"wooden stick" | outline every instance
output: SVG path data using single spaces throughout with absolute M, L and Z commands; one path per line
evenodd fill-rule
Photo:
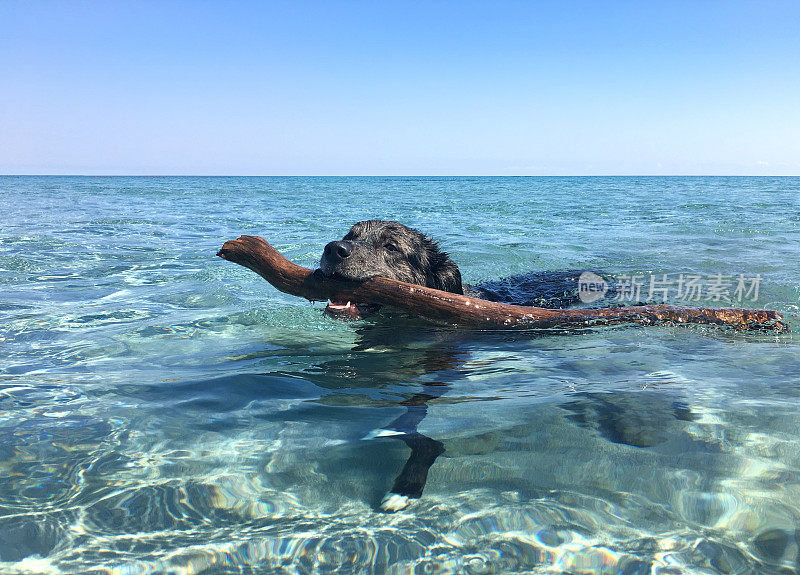
M 707 308 L 653 305 L 595 309 L 551 309 L 519 306 L 487 301 L 381 277 L 376 277 L 359 282 L 334 279 L 290 262 L 262 238 L 255 236 L 243 236 L 226 242 L 216 255 L 253 270 L 282 292 L 312 300 L 350 301 L 394 306 L 419 316 L 474 328 L 493 329 L 525 328 L 575 327 L 626 322 L 645 324 L 672 323 L 679 324 L 684 323 L 729 325 L 739 329 L 754 329 L 782 331 L 789 329 L 779 312 L 774 311 L 731 308 Z

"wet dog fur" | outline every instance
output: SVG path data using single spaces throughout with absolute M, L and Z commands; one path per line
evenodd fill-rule
M 464 293 L 460 271 L 458 267 L 433 239 L 419 231 L 394 221 L 370 220 L 356 223 L 341 240 L 329 243 L 325 246 L 318 270 L 324 274 L 348 280 L 364 280 L 372 277 L 379 276 L 459 294 Z M 357 319 L 375 310 L 375 306 L 369 306 L 352 302 L 331 302 L 326 309 L 329 314 Z
M 394 221 L 370 220 L 356 223 L 342 239 L 327 244 L 320 262 L 320 270 L 324 273 L 339 276 L 346 279 L 361 280 L 376 276 L 380 276 L 459 294 L 463 294 L 461 275 L 457 265 L 440 249 L 435 241 L 421 232 Z

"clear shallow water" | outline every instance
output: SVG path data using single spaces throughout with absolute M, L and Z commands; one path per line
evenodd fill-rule
M 726 573 L 782 573 L 800 570 L 800 355 L 796 318 L 800 294 L 796 263 L 800 250 L 800 178 L 156 178 L 2 177 L 0 181 L 0 518 L 0 572 L 219 573 L 409 572 Z M 322 307 L 279 293 L 254 274 L 213 256 L 222 243 L 241 234 L 261 234 L 294 261 L 313 268 L 326 241 L 341 237 L 354 221 L 376 217 L 399 220 L 435 235 L 471 283 L 529 271 L 590 268 L 617 274 L 683 273 L 763 276 L 759 301 L 742 305 L 780 309 L 796 323 L 788 335 L 752 334 L 707 327 L 614 327 L 581 332 L 470 332 L 406 321 L 347 324 L 321 316 Z M 400 403 L 434 384 L 446 384 L 446 394 L 431 401 L 418 430 L 446 448 L 430 470 L 424 496 L 415 506 L 397 514 L 379 513 L 376 507 L 409 456 L 406 444 L 393 438 L 362 439 L 405 412 Z

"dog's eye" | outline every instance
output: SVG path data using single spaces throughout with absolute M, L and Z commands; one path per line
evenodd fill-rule
M 399 247 L 396 245 L 392 243 L 388 243 L 384 245 L 384 248 L 388 251 L 392 252 L 396 252 L 399 251 Z

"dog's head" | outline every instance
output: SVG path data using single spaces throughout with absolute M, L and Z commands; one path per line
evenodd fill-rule
M 350 280 L 364 280 L 371 277 L 380 276 L 459 294 L 463 294 L 460 271 L 447 254 L 440 250 L 435 241 L 418 231 L 394 221 L 369 220 L 355 224 L 341 241 L 330 242 L 324 249 L 319 268 L 322 273 Z

